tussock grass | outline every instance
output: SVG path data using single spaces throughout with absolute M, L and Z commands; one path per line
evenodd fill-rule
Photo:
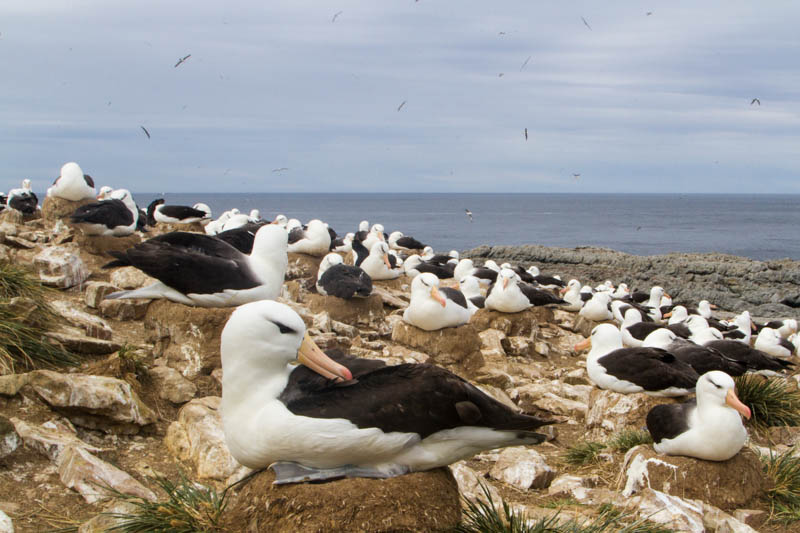
M 773 481 L 774 485 L 771 489 L 767 490 L 766 498 L 770 506 L 771 517 L 776 520 L 786 522 L 792 522 L 800 519 L 800 457 L 793 457 L 794 447 L 781 454 L 772 453 L 768 456 L 761 456 L 765 474 Z
M 653 440 L 649 432 L 645 430 L 629 429 L 625 429 L 612 435 L 606 442 L 606 446 L 611 449 L 618 452 L 625 453 L 633 447 L 643 444 L 652 444 Z
M 182 473 L 177 483 L 166 478 L 160 477 L 156 479 L 156 483 L 167 495 L 167 501 L 153 502 L 140 498 L 116 492 L 115 496 L 132 504 L 138 508 L 137 512 L 132 514 L 114 513 L 110 515 L 120 520 L 119 524 L 109 529 L 109 531 L 128 533 L 220 533 L 224 531 L 221 525 L 221 519 L 227 502 L 226 492 L 218 493 L 213 489 L 196 485 Z
M 562 457 L 565 462 L 574 466 L 580 466 L 590 464 L 596 462 L 599 458 L 599 453 L 607 446 L 601 442 L 589 441 L 584 441 L 576 444 L 566 450 Z
M 455 530 L 456 533 L 621 533 L 672 533 L 672 529 L 667 529 L 642 519 L 635 520 L 628 514 L 610 505 L 601 506 L 599 515 L 594 519 L 583 521 L 561 521 L 557 512 L 553 516 L 536 519 L 529 519 L 524 512 L 515 511 L 504 499 L 497 508 L 486 485 L 481 485 L 486 499 L 474 502 L 466 499 L 462 522 Z
M 745 375 L 735 378 L 737 395 L 741 401 L 751 409 L 752 417 L 747 423 L 757 428 L 763 428 L 782 425 L 795 426 L 800 425 L 800 392 L 788 389 L 780 378 L 771 378 L 764 380 L 761 376 Z

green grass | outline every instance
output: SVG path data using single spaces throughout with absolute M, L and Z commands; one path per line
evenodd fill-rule
M 775 485 L 767 490 L 766 497 L 770 507 L 772 519 L 784 522 L 792 522 L 800 519 L 800 457 L 792 457 L 796 449 L 792 448 L 781 454 L 772 453 L 768 456 L 761 456 L 764 467 L 764 472 Z
M 563 456 L 563 460 L 567 463 L 574 466 L 580 466 L 590 464 L 596 462 L 599 458 L 599 453 L 606 448 L 605 444 L 593 441 L 583 441 L 567 449 Z
M 759 376 L 745 375 L 735 378 L 737 394 L 741 402 L 750 407 L 752 414 L 748 424 L 756 428 L 763 428 L 773 426 L 795 426 L 800 425 L 800 392 L 788 389 L 781 379 L 777 378 L 765 379 Z
M 610 505 L 601 506 L 599 515 L 593 519 L 582 521 L 572 520 L 560 522 L 558 512 L 551 516 L 537 519 L 529 519 L 524 512 L 515 511 L 505 500 L 501 501 L 498 510 L 487 487 L 482 485 L 485 498 L 475 502 L 464 499 L 466 508 L 463 514 L 462 523 L 455 529 L 455 533 L 613 533 L 670 533 L 674 531 L 642 519 L 634 520 L 630 515 Z
M 643 444 L 652 444 L 653 440 L 649 432 L 645 430 L 630 429 L 626 429 L 613 434 L 606 442 L 606 446 L 614 451 L 624 453 L 636 446 Z
M 121 522 L 108 530 L 125 533 L 217 533 L 222 532 L 221 519 L 227 502 L 226 492 L 218 493 L 214 489 L 198 486 L 181 474 L 177 483 L 162 477 L 156 479 L 156 483 L 167 495 L 167 501 L 154 502 L 116 492 L 115 496 L 137 506 L 138 512 L 130 514 L 111 514 Z

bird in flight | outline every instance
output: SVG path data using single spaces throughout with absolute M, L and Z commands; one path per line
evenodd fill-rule
M 272 170 L 273 173 L 286 171 L 290 169 L 287 167 L 282 167 L 280 168 L 276 168 Z
M 750 104 L 751 106 L 757 103 L 760 107 L 761 103 L 760 100 L 757 98 L 753 98 Z
M 572 174 L 573 178 L 577 180 L 579 177 L 580 179 L 581 174 L 579 173 L 574 173 Z
M 174 66 L 174 68 L 176 68 L 191 57 L 191 54 L 189 54 L 185 56 L 181 58 L 180 58 Z
M 150 133 L 148 131 L 144 126 L 140 125 L 140 127 L 146 135 L 149 140 L 151 137 Z
M 526 142 L 528 139 L 528 131 L 526 127 L 524 130 L 524 135 Z
M 467 217 L 468 217 L 470 222 L 473 222 L 473 216 L 472 212 L 468 209 L 465 208 L 465 213 Z
M 344 12 L 342 11 L 338 11 L 338 12 L 334 14 L 331 23 L 335 22 L 337 17 L 342 13 Z
M 652 11 L 648 11 L 647 13 L 646 11 L 646 16 L 650 16 L 654 13 Z
M 398 107 L 397 110 L 398 112 L 403 108 L 406 103 L 405 99 Z
M 591 26 L 588 23 L 585 18 L 581 16 L 581 19 L 586 27 L 590 30 L 592 30 Z
M 523 63 L 520 68 L 520 72 L 525 68 L 532 56 L 528 56 L 526 60 Z

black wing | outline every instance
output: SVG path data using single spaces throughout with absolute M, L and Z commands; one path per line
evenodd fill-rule
M 694 399 L 687 402 L 679 404 L 664 404 L 653 407 L 648 413 L 646 419 L 646 426 L 656 444 L 663 440 L 675 438 L 689 429 L 688 421 L 692 410 L 696 408 L 696 400 Z
M 353 380 L 339 384 L 326 378 L 302 365 L 298 365 L 290 374 L 287 384 L 278 399 L 286 405 L 299 399 L 328 387 L 339 386 L 350 386 L 363 375 L 386 366 L 385 361 L 355 357 L 345 354 L 339 350 L 330 350 L 325 352 L 332 359 L 348 368 L 353 376 Z
M 649 334 L 658 329 L 660 329 L 664 326 L 650 322 L 639 322 L 627 327 L 626 328 L 633 338 L 640 340 L 644 340 Z
M 468 308 L 467 300 L 463 293 L 459 290 L 454 288 L 447 287 L 443 287 L 438 289 L 440 293 L 444 294 L 446 298 L 453 301 L 453 302 L 466 309 Z
M 485 306 L 485 297 L 481 296 L 477 296 L 469 299 L 476 307 L 480 308 L 484 308 Z
M 720 352 L 730 359 L 741 363 L 747 366 L 748 370 L 758 371 L 759 370 L 769 370 L 777 372 L 781 372 L 794 366 L 791 362 L 772 357 L 741 342 L 732 340 L 717 340 L 706 343 L 706 347 L 712 348 Z
M 699 376 L 691 366 L 679 360 L 673 355 L 665 350 L 654 348 L 621 348 L 613 351 L 606 355 L 599 358 L 598 363 L 605 368 L 608 373 L 619 379 L 633 383 L 649 391 L 663 390 L 672 387 L 691 389 L 695 387 Z
M 669 346 L 669 351 L 678 359 L 690 365 L 700 375 L 713 370 L 720 370 L 732 376 L 739 376 L 745 373 L 747 369 L 746 365 L 726 357 L 718 351 L 704 346 L 697 345 L 693 343 L 675 343 Z
M 306 237 L 305 236 L 305 230 L 301 227 L 295 227 L 289 232 L 288 243 L 291 244 L 295 243 Z
M 86 184 L 90 187 L 95 187 L 95 184 L 91 176 L 87 174 L 84 174 L 83 176 Z
M 553 285 L 561 287 L 565 287 L 565 283 L 561 280 L 557 278 L 551 276 L 543 275 L 533 276 L 532 279 L 541 285 L 547 286 L 548 285 Z
M 218 233 L 214 237 L 223 241 L 231 245 L 244 254 L 250 254 L 252 250 L 255 234 L 260 227 L 267 224 L 265 221 L 254 223 L 248 223 L 243 226 Z
M 340 264 L 336 264 L 327 269 L 322 275 L 318 281 L 319 285 L 324 288 L 325 292 L 329 295 L 345 299 L 349 299 L 353 297 L 366 297 L 371 294 L 373 286 L 370 276 L 360 268 L 355 266 Z
M 447 263 L 452 258 L 448 255 L 442 254 L 437 254 L 426 261 L 429 263 L 443 265 Z
M 286 403 L 287 408 L 296 415 L 318 418 L 346 418 L 360 428 L 376 427 L 386 432 L 418 433 L 422 439 L 439 431 L 467 425 L 519 431 L 528 436 L 528 432 L 553 422 L 528 415 L 519 414 L 488 396 L 464 380 L 446 370 L 430 364 L 403 364 L 395 366 L 386 366 L 360 375 L 348 386 L 330 386 Z
M 248 265 L 246 256 L 227 243 L 214 237 L 196 233 L 180 232 L 172 232 L 143 242 L 123 252 L 108 252 L 118 260 L 103 266 L 105 268 L 116 266 L 133 266 L 184 294 L 213 294 L 229 289 L 239 290 L 252 288 L 260 284 Z
M 532 283 L 535 279 L 532 275 L 521 267 L 517 265 L 511 268 L 520 278 L 524 282 L 528 283 Z
M 159 211 L 166 216 L 180 220 L 191 218 L 203 218 L 207 216 L 206 212 L 188 206 L 172 205 L 163 205 Z
M 493 282 L 497 279 L 498 272 L 488 268 L 479 267 L 474 270 L 471 275 L 479 278 L 480 279 L 484 279 Z
M 359 266 L 366 258 L 370 253 L 361 241 L 353 240 L 352 245 L 352 250 L 355 254 L 355 266 Z
M 403 236 L 396 241 L 396 245 L 409 249 L 424 249 L 426 245 L 422 243 L 414 238 L 409 236 Z
M 133 215 L 125 204 L 121 200 L 115 199 L 110 199 L 92 203 L 78 207 L 73 213 L 70 218 L 73 223 L 84 223 L 103 224 L 110 229 L 119 226 L 128 226 L 133 223 Z
M 526 283 L 522 282 L 523 283 L 517 283 L 523 293 L 528 299 L 533 306 L 540 306 L 550 304 L 562 304 L 566 302 L 549 291 L 538 289 Z
M 8 206 L 21 212 L 24 214 L 33 214 L 35 211 L 38 204 L 38 200 L 35 194 L 31 192 L 13 196 L 8 202 Z
M 676 335 L 682 338 L 687 339 L 691 336 L 691 332 L 686 324 L 680 323 L 674 324 L 665 326 Z
M 421 273 L 432 273 L 440 279 L 447 279 L 453 277 L 454 270 L 454 266 L 445 264 L 444 265 L 428 262 L 422 262 L 414 268 Z
M 794 344 L 787 340 L 788 339 L 780 338 L 779 340 L 779 344 L 786 349 L 789 350 L 790 354 L 794 354 L 795 348 Z

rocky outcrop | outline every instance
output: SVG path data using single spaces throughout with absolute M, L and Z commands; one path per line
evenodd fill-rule
M 483 366 L 483 357 L 479 351 L 481 342 L 476 330 L 470 323 L 458 327 L 448 328 L 432 331 L 426 331 L 402 321 L 395 323 L 391 340 L 427 354 L 431 357 L 431 362 L 442 366 L 455 365 L 472 372 Z
M 383 302 L 379 294 L 373 294 L 366 298 L 355 298 L 347 300 L 331 296 L 309 293 L 305 298 L 305 302 L 313 313 L 327 312 L 331 319 L 351 325 L 368 326 L 375 326 L 384 320 Z
M 706 299 L 726 310 L 736 312 L 750 310 L 751 314 L 761 316 L 793 316 L 792 307 L 800 307 L 800 262 L 789 260 L 760 261 L 719 253 L 698 254 L 676 253 L 654 256 L 638 256 L 601 248 L 583 247 L 569 249 L 535 245 L 513 246 L 483 246 L 465 251 L 462 256 L 478 259 L 492 259 L 499 263 L 506 261 L 526 266 L 533 263 L 549 274 L 560 274 L 563 279 L 576 278 L 583 283 L 594 285 L 610 278 L 614 283 L 626 282 L 631 288 L 647 289 L 653 285 L 661 285 L 678 301 L 695 302 Z
M 34 265 L 38 271 L 39 277 L 43 284 L 54 287 L 65 289 L 81 284 L 89 277 L 90 273 L 80 256 L 75 246 L 64 245 L 49 247 L 37 254 L 34 260 Z
M 316 484 L 273 485 L 274 475 L 271 470 L 267 470 L 246 481 L 229 503 L 225 513 L 224 524 L 230 531 L 269 531 L 275 533 L 293 533 L 297 531 L 335 531 L 342 533 L 370 531 L 375 533 L 434 532 L 451 531 L 460 521 L 461 506 L 457 484 L 448 469 L 440 468 L 432 471 L 409 474 L 389 479 L 345 479 Z
M 43 219 L 47 222 L 52 224 L 58 220 L 67 218 L 74 213 L 77 208 L 97 201 L 94 197 L 78 201 L 73 201 L 52 196 L 47 196 L 42 203 L 41 211 Z

